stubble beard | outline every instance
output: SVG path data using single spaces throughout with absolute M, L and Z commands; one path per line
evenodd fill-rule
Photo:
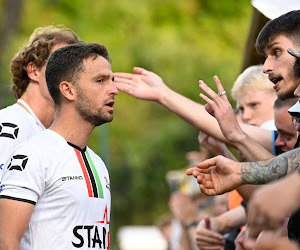
M 294 94 L 295 89 L 297 88 L 300 83 L 300 72 L 296 71 L 297 68 L 299 67 L 294 65 L 293 71 L 290 72 L 288 76 L 288 79 L 291 79 L 290 84 L 286 86 L 286 88 L 281 91 L 280 90 L 277 94 L 279 99 L 284 100 L 295 97 Z M 300 71 L 300 68 L 299 69 Z
M 104 112 L 102 108 L 97 111 L 97 108 L 93 107 L 92 107 L 91 103 L 92 103 L 86 95 L 80 91 L 78 93 L 78 101 L 75 106 L 76 109 L 82 118 L 84 120 L 90 123 L 95 126 L 99 126 L 105 123 L 110 122 L 113 120 L 113 114 L 111 113 Z

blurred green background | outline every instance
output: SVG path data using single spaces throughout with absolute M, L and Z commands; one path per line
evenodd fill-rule
M 212 76 L 218 74 L 225 88 L 229 90 L 242 68 L 245 47 L 250 27 L 253 10 L 249 0 L 125 0 L 96 1 L 88 0 L 0 0 L 1 21 L 0 56 L 0 102 L 1 108 L 15 102 L 9 88 L 10 81 L 9 62 L 13 56 L 27 40 L 34 29 L 40 26 L 63 24 L 76 32 L 83 41 L 100 43 L 108 48 L 112 61 L 113 71 L 132 72 L 133 66 L 140 66 L 155 72 L 162 77 L 167 85 L 176 91 L 200 103 L 198 82 L 201 78 L 214 89 Z M 160 215 L 168 210 L 169 189 L 165 180 L 165 175 L 168 170 L 186 167 L 185 154 L 189 151 L 198 150 L 197 130 L 156 103 L 137 100 L 120 92 L 116 99 L 114 122 L 94 130 L 88 145 L 96 152 L 102 154 L 110 170 L 112 194 L 112 227 L 111 232 L 113 239 L 119 227 L 123 225 L 152 225 Z M 11 10 L 15 11 L 14 18 L 5 24 L 5 17 Z M 7 9 L 12 3 L 14 8 Z

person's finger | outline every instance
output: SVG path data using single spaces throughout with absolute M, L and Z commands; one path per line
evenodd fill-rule
M 209 191 L 209 190 L 205 188 L 203 184 L 199 184 L 199 186 L 200 190 L 203 194 L 208 195 Z
M 225 242 L 222 235 L 216 232 L 210 230 L 200 229 L 201 230 L 197 230 L 196 237 L 196 241 L 201 242 L 203 242 L 203 245 L 205 245 L 205 243 L 214 244 L 218 244 L 223 245 Z
M 214 187 L 213 182 L 208 180 L 202 180 L 202 184 L 206 187 L 205 188 L 209 189 L 213 189 Z
M 134 92 L 133 88 L 134 89 L 131 85 L 127 84 L 123 84 L 123 83 L 116 82 L 115 84 L 118 90 L 122 91 L 129 94 L 133 93 Z
M 129 86 L 132 85 L 132 80 L 131 80 L 124 78 L 118 77 L 114 77 L 114 83 L 116 84 L 120 84 Z
M 196 237 L 196 243 L 200 250 L 201 249 L 223 249 L 220 247 L 224 247 L 225 243 L 225 241 L 223 238 L 223 236 L 215 232 L 207 230 L 207 231 L 202 230 L 202 231 L 197 232 Z
M 202 175 L 203 180 L 206 181 L 211 181 L 212 179 L 211 178 L 211 174 L 207 174 L 201 173 Z
M 217 246 L 202 246 L 198 248 L 201 250 L 223 250 L 224 248 L 223 244 L 222 246 L 215 245 Z
M 145 75 L 149 72 L 145 69 L 140 67 L 134 67 L 133 70 L 136 74 L 140 74 Z
M 194 170 L 193 175 L 197 180 L 198 183 L 200 184 L 204 184 L 204 182 L 209 181 L 211 182 L 211 175 L 209 174 L 205 174 L 195 171 Z
M 202 80 L 199 80 L 199 88 L 211 97 L 214 97 L 218 95 Z
M 205 104 L 205 106 L 204 106 L 206 111 L 212 116 L 215 117 L 215 113 L 212 107 L 213 106 L 209 104 Z
M 224 91 L 226 92 L 223 87 L 220 80 L 216 74 L 213 78 L 214 81 L 218 91 L 218 94 L 224 92 Z M 218 96 L 223 99 L 227 99 L 227 95 L 225 94 L 220 95 Z
M 199 173 L 199 169 L 196 167 L 192 167 L 194 168 L 189 168 L 186 170 L 186 174 L 189 175 L 193 175 L 193 172 L 196 171 Z
M 202 235 L 197 235 L 196 238 L 197 245 L 202 247 L 207 246 L 216 246 L 216 245 L 220 246 L 224 246 L 225 244 L 225 242 L 223 238 L 219 239 L 220 238 L 214 238 L 214 235 L 210 234 L 212 235 L 207 234 L 209 235 L 200 234 Z
M 203 246 L 207 246 L 216 244 L 220 245 L 224 245 L 224 243 L 225 243 L 223 238 L 221 234 L 221 238 L 217 233 L 210 231 L 210 233 L 208 233 L 202 230 L 202 231 L 197 232 L 196 238 L 196 242 L 200 245 L 201 244 Z
M 113 74 L 115 78 L 118 77 L 118 78 L 127 79 L 131 80 L 133 78 L 133 74 L 130 73 L 116 72 Z
M 205 95 L 202 93 L 199 94 L 199 95 L 201 99 L 202 99 L 207 103 L 211 105 L 215 104 L 214 103 L 214 101 L 213 101 Z
M 199 82 L 199 88 L 209 96 L 212 99 L 211 103 L 212 101 L 218 104 L 220 101 L 220 99 L 217 93 L 216 93 L 206 84 L 201 80 Z M 207 103 L 211 104 L 210 102 Z M 203 97 L 201 96 L 200 96 L 201 98 Z
M 198 172 L 203 174 L 210 175 L 212 170 L 211 168 L 203 169 L 199 169 L 198 167 Z
M 209 217 L 205 217 L 205 227 L 210 230 L 211 228 L 211 222 Z
M 204 184 L 199 184 L 199 185 L 201 192 L 208 196 L 212 196 L 217 194 L 215 190 L 210 188 L 206 188 Z
M 197 180 L 199 184 L 203 182 L 205 179 L 204 174 L 203 174 L 198 170 L 199 171 L 195 171 L 194 170 L 193 175 Z
M 217 157 L 212 157 L 214 158 L 211 158 L 197 164 L 197 168 L 201 169 L 205 169 L 209 168 L 213 166 L 216 166 L 217 161 Z

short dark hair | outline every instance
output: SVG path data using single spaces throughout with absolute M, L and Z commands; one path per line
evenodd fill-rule
M 50 94 L 55 104 L 59 106 L 61 99 L 59 86 L 62 81 L 66 81 L 76 85 L 78 78 L 79 74 L 84 71 L 84 65 L 83 63 L 85 59 L 91 58 L 95 59 L 99 56 L 101 56 L 110 62 L 109 54 L 106 48 L 102 45 L 94 43 L 81 43 L 63 47 L 55 51 L 50 57 L 46 67 L 46 71 L 45 75 L 48 88 Z
M 295 10 L 287 13 L 278 17 L 278 18 L 271 20 L 266 24 L 260 32 L 257 38 L 256 45 L 256 49 L 260 54 L 264 54 L 264 50 L 266 46 L 268 46 L 269 43 L 274 40 L 276 36 L 280 35 L 284 35 L 290 39 L 293 43 L 295 45 L 296 45 L 300 46 L 300 10 Z
M 274 105 L 274 109 L 279 109 L 285 107 L 290 107 L 294 105 L 299 99 L 299 97 L 291 97 L 293 98 L 288 98 L 283 100 L 278 98 L 275 100 Z

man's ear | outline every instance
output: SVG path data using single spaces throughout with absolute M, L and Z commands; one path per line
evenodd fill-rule
M 62 94 L 62 96 L 68 100 L 72 101 L 75 100 L 77 94 L 76 92 L 76 88 L 69 82 L 64 81 L 62 82 L 61 82 L 59 86 L 61 94 Z
M 30 79 L 35 82 L 38 82 L 39 81 L 39 77 L 40 71 L 38 67 L 32 62 L 30 62 L 27 64 L 26 71 L 27 69 L 27 74 Z

